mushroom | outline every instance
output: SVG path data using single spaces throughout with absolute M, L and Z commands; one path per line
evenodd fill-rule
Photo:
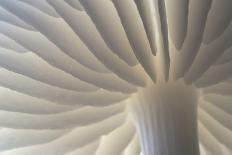
M 0 0 L 0 130 L 0 151 L 2 155 L 148 155 L 222 155 L 232 155 L 232 83 L 232 0 L 80 0 Z

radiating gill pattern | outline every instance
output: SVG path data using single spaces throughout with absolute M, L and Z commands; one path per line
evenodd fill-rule
M 232 155 L 232 149 L 232 15 L 232 0 L 226 0 L 0 0 L 0 155 L 141 155 L 197 155 L 199 143 L 201 155 Z M 187 143 L 184 131 L 189 135 L 191 140 L 196 141 L 197 145 L 193 147 L 186 144 L 189 154 L 179 144 Z M 197 126 L 190 124 L 195 121 L 195 114 Z M 184 121 L 180 122 L 181 118 L 187 117 Z M 196 126 L 198 131 L 193 131 Z

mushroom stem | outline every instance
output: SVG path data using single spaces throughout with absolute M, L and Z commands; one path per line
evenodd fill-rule
M 139 135 L 141 143 L 142 151 L 144 155 L 199 155 L 198 135 L 197 128 L 197 104 L 198 94 L 193 86 L 189 86 L 185 85 L 183 81 L 174 81 L 176 82 L 159 83 L 151 85 L 145 89 L 141 89 L 130 101 L 129 106 L 135 122 Z

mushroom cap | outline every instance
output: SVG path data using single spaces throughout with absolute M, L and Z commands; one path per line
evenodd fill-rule
M 0 151 L 2 155 L 106 155 L 137 155 L 141 153 L 140 144 L 136 130 L 127 106 L 133 104 L 131 99 L 139 90 L 147 88 L 151 83 L 155 85 L 160 82 L 176 81 L 181 80 L 187 85 L 191 85 L 200 93 L 198 110 L 199 143 L 202 154 L 228 155 L 232 153 L 232 88 L 232 0 L 226 0 L 122 0 L 0 0 L 0 140 Z

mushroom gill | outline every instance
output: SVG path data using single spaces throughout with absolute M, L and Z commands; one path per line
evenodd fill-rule
M 232 0 L 227 0 L 0 0 L 0 148 L 0 155 L 147 155 L 232 155 L 232 22 Z

